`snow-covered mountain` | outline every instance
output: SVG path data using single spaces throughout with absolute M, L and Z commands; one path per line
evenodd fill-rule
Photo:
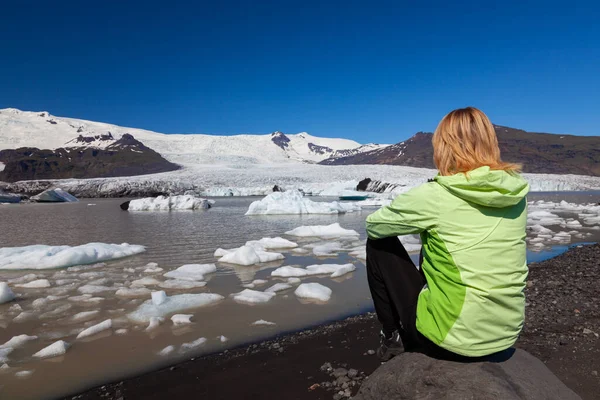
M 105 148 L 126 134 L 132 135 L 143 144 L 159 153 L 169 161 L 182 164 L 267 164 L 289 162 L 302 162 L 315 163 L 329 158 L 349 155 L 384 147 L 384 145 L 362 145 L 352 140 L 315 137 L 307 133 L 285 134 L 279 132 L 263 135 L 245 135 L 223 136 L 200 134 L 164 134 L 141 129 L 130 128 L 104 123 L 53 116 L 46 112 L 30 112 L 9 108 L 0 110 L 0 149 L 13 149 L 21 147 L 35 147 L 45 149 L 54 149 L 62 147 L 90 147 Z

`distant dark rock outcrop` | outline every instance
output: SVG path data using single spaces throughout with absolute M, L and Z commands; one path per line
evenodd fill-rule
M 523 164 L 523 171 L 533 173 L 572 174 L 600 176 L 600 136 L 579 136 L 529 132 L 522 130 L 495 125 L 503 160 Z M 408 140 L 383 148 L 339 158 L 333 158 L 320 162 L 326 165 L 375 164 L 401 165 L 425 168 L 435 168 L 433 161 L 432 133 L 419 132 Z
M 278 131 L 275 132 L 271 134 L 271 139 L 273 143 L 279 147 L 284 150 L 289 146 L 290 139 L 283 133 Z
M 61 179 L 74 178 L 81 179 L 103 177 L 131 176 L 171 171 L 181 167 L 166 160 L 158 153 L 142 144 L 131 135 L 125 134 L 118 140 L 114 141 L 111 134 L 94 137 L 79 136 L 74 142 L 83 146 L 79 147 L 60 148 L 55 150 L 43 150 L 36 148 L 24 148 L 5 150 L 0 151 L 0 161 L 5 164 L 4 170 L 0 171 L 0 181 L 11 182 L 27 180 Z M 90 142 L 102 142 L 115 141 L 103 148 L 84 146 Z
M 491 362 L 476 362 L 464 363 L 438 360 L 419 353 L 403 353 L 378 368 L 365 382 L 354 399 L 359 400 L 379 400 L 383 399 L 396 400 L 438 399 L 443 400 L 469 399 L 492 400 L 581 400 L 581 398 L 560 381 L 541 361 L 523 350 L 516 350 L 508 359 Z

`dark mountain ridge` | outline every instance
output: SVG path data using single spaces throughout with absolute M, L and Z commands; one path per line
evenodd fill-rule
M 519 163 L 523 165 L 523 172 L 535 173 L 570 174 L 600 176 L 600 136 L 578 136 L 530 132 L 498 125 L 494 125 L 498 139 L 503 161 Z M 329 165 L 374 164 L 400 165 L 427 168 L 435 168 L 433 161 L 432 133 L 419 132 L 407 140 L 384 148 L 345 157 L 324 160 L 320 164 Z
M 26 148 L 0 150 L 0 161 L 6 165 L 0 173 L 0 181 L 13 182 L 24 180 L 57 179 L 75 178 L 79 179 L 107 177 L 129 176 L 172 171 L 181 167 L 166 160 L 158 153 L 142 144 L 131 135 L 125 133 L 120 139 L 115 141 L 104 148 L 90 147 L 77 147 L 59 148 L 55 150 L 32 148 Z M 103 135 L 107 137 L 88 137 L 80 136 L 73 141 L 83 145 L 99 140 L 107 142 L 115 140 L 109 135 Z

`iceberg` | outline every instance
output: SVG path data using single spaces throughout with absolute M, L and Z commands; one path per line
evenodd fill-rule
M 48 189 L 37 195 L 31 197 L 31 200 L 38 202 L 78 202 L 78 199 L 69 193 L 59 188 L 53 189 Z
M 3 192 L 5 191 L 0 190 L 0 203 L 18 203 L 21 201 L 21 197 L 19 195 Z
M 215 203 L 214 200 L 209 200 L 191 195 L 176 195 L 174 196 L 159 196 L 155 198 L 150 197 L 141 199 L 131 200 L 129 203 L 128 211 L 173 211 L 188 210 L 209 209 Z
M 273 192 L 261 200 L 255 201 L 250 205 L 248 210 L 245 215 L 272 215 L 295 214 L 335 214 L 360 211 L 361 207 L 353 203 L 342 203 L 337 201 L 331 202 L 316 202 L 304 197 L 298 190 L 290 190 L 285 192 Z
M 223 296 L 211 293 L 201 293 L 199 294 L 184 294 L 167 297 L 162 303 L 158 305 L 154 304 L 152 300 L 148 300 L 141 304 L 138 309 L 128 315 L 129 320 L 139 323 L 148 323 L 152 317 L 163 317 L 169 314 L 185 310 L 197 308 L 213 304 L 223 299 Z
M 68 343 L 62 340 L 60 340 L 44 348 L 33 355 L 33 357 L 40 358 L 49 358 L 64 355 L 70 346 Z
M 131 245 L 126 243 L 120 244 L 88 243 L 88 244 L 77 246 L 57 246 L 35 245 L 20 247 L 12 247 L 0 248 L 0 270 L 45 269 L 62 268 L 76 265 L 91 264 L 96 263 L 101 261 L 112 260 L 129 256 L 145 251 L 145 247 L 138 245 Z
M 333 223 L 333 224 L 324 226 L 320 225 L 314 226 L 301 226 L 292 230 L 285 232 L 286 234 L 291 236 L 306 237 L 335 238 L 339 238 L 353 236 L 359 236 L 359 233 L 355 231 L 342 228 L 339 223 Z

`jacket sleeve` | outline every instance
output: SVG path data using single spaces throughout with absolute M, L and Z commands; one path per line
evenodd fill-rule
M 421 185 L 396 197 L 390 205 L 381 208 L 367 217 L 366 222 L 366 228 L 369 239 L 374 239 L 420 233 L 433 228 L 436 224 L 438 214 L 438 210 L 437 198 L 439 197 L 438 184 L 434 182 Z

